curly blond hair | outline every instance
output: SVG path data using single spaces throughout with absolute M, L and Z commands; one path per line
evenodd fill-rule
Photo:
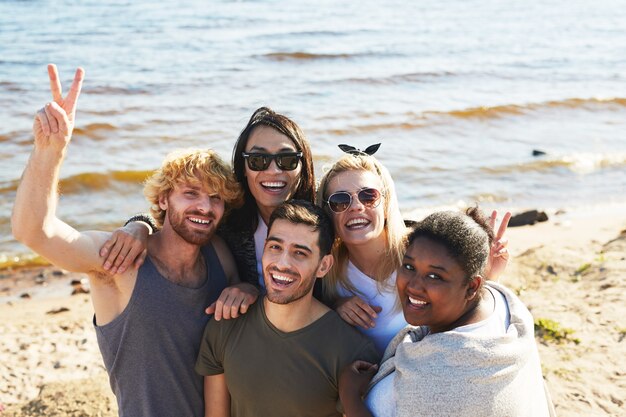
M 145 182 L 143 192 L 150 204 L 150 213 L 154 218 L 159 226 L 162 226 L 165 218 L 165 211 L 159 207 L 159 197 L 167 196 L 176 185 L 183 182 L 188 182 L 194 184 L 202 184 L 212 190 L 223 199 L 225 207 L 225 216 L 234 208 L 240 207 L 243 202 L 243 194 L 240 186 L 227 163 L 214 151 L 209 149 L 187 149 L 174 151 L 167 155 L 161 167 L 156 171 Z

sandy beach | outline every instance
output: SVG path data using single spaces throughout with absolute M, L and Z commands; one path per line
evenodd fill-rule
M 626 399 L 626 327 L 621 320 L 626 314 L 626 209 L 622 204 L 607 207 L 567 209 L 556 213 L 550 212 L 548 222 L 508 230 L 512 260 L 502 282 L 516 291 L 528 306 L 539 325 L 536 334 L 545 376 L 559 416 L 623 415 Z M 91 320 L 93 311 L 87 294 L 70 295 L 75 287 L 70 282 L 84 277 L 48 267 L 15 271 L 0 271 L 0 333 L 0 402 L 5 408 L 1 416 L 115 416 L 116 409 L 99 352 Z

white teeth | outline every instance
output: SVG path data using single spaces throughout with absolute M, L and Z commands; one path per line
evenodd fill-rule
M 286 186 L 286 182 L 261 182 L 261 184 L 263 187 L 272 188 L 283 188 Z
M 428 303 L 424 301 L 423 301 L 410 297 L 408 297 L 410 303 L 416 305 L 425 305 Z
M 352 219 L 347 222 L 346 225 L 347 226 L 351 226 L 361 224 L 366 224 L 370 222 L 366 219 L 362 218 L 355 218 L 357 219 Z
M 290 283 L 294 281 L 293 279 L 285 276 L 274 274 L 272 274 L 272 278 L 277 281 L 279 281 L 285 283 Z
M 202 224 L 210 224 L 210 220 L 205 220 L 197 218 L 191 218 L 190 216 L 189 220 L 195 223 Z

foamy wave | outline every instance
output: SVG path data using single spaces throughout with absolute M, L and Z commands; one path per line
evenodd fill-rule
M 501 174 L 525 172 L 541 172 L 551 170 L 555 168 L 565 168 L 575 173 L 585 175 L 603 169 L 626 167 L 626 153 L 607 154 L 587 153 L 576 153 L 576 154 L 557 156 L 548 156 L 536 159 L 522 164 L 506 165 L 495 167 L 485 167 L 480 170 L 492 174 Z

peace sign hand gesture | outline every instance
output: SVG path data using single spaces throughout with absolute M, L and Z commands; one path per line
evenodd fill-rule
M 507 248 L 508 244 L 508 239 L 504 235 L 511 217 L 511 213 L 506 211 L 497 231 L 495 230 L 497 217 L 498 213 L 495 209 L 490 217 L 489 222 L 492 229 L 495 233 L 493 241 L 490 250 L 486 275 L 487 279 L 494 281 L 497 281 L 502 272 L 504 271 L 508 263 L 509 257 L 509 253 Z
M 62 95 L 62 89 L 58 74 L 57 67 L 53 64 L 48 64 L 48 71 L 53 101 L 49 102 L 41 109 L 37 112 L 33 125 L 33 130 L 36 147 L 45 146 L 50 146 L 61 150 L 65 148 L 70 141 L 74 126 L 77 101 L 81 90 L 84 77 L 84 71 L 81 67 L 76 70 L 75 76 L 69 92 L 64 99 Z

